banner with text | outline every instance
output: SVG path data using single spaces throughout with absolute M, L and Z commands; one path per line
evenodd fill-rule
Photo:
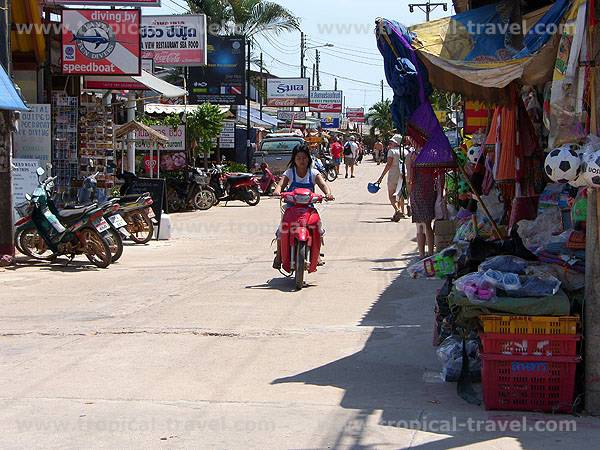
M 140 9 L 114 10 L 87 10 L 65 9 L 62 13 L 62 74 L 79 75 L 139 75 L 141 70 L 140 61 L 140 29 L 141 13 Z
M 267 96 L 266 105 L 277 107 L 309 106 L 310 92 L 310 84 L 308 78 L 278 78 L 276 79 L 267 79 Z
M 142 58 L 152 58 L 155 64 L 161 66 L 204 66 L 207 61 L 207 53 L 206 16 L 203 14 L 193 15 L 151 16 L 143 16 L 141 32 L 142 46 Z
M 18 131 L 14 132 L 13 136 L 14 154 L 15 158 L 32 159 L 38 160 L 43 164 L 49 163 L 51 156 L 51 108 L 50 104 L 29 104 L 31 111 L 25 112 L 21 112 Z
M 343 95 L 342 91 L 330 90 L 312 90 L 310 93 L 310 112 L 342 113 L 342 101 Z
M 346 118 L 351 122 L 356 122 L 361 123 L 365 122 L 365 117 L 364 108 L 360 107 L 362 108 L 346 108 Z
M 278 110 L 277 115 L 277 119 L 283 121 L 291 122 L 293 120 L 306 120 L 306 112 L 304 111 L 294 111 L 282 110 Z

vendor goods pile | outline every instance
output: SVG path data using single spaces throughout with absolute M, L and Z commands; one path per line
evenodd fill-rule
M 484 333 L 480 335 L 483 347 L 481 355 L 482 361 L 483 398 L 487 410 L 515 410 L 571 413 L 573 410 L 576 366 L 580 359 L 577 355 L 577 346 L 581 336 L 576 335 L 578 321 L 578 317 L 511 316 L 485 315 L 480 317 L 483 323 Z

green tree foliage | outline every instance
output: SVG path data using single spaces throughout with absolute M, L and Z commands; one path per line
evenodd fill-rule
M 206 14 L 210 32 L 227 35 L 238 34 L 248 37 L 252 37 L 259 34 L 272 33 L 277 34 L 284 31 L 291 31 L 299 29 L 299 18 L 286 8 L 274 2 L 261 0 L 188 0 L 188 4 L 192 12 Z
M 375 103 L 368 111 L 365 118 L 366 121 L 371 124 L 371 130 L 370 132 L 373 137 L 378 133 L 380 138 L 386 146 L 394 133 L 394 128 L 391 109 L 391 100 L 387 99 L 382 102 Z
M 224 117 L 219 107 L 205 102 L 186 117 L 186 125 L 192 144 L 192 152 L 193 160 L 195 160 L 198 153 L 196 150 L 199 149 L 204 156 L 205 167 L 208 167 L 208 157 L 212 149 L 214 140 L 219 136 L 222 130 L 223 126 Z

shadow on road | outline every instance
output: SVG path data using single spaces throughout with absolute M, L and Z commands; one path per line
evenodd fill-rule
M 522 414 L 498 412 L 488 416 L 481 407 L 469 405 L 457 395 L 455 383 L 427 380 L 427 374 L 438 374 L 440 369 L 432 342 L 435 289 L 439 283 L 425 279 L 411 279 L 403 269 L 361 319 L 360 326 L 375 327 L 361 351 L 297 375 L 274 380 L 271 384 L 298 383 L 320 386 L 331 386 L 345 390 L 340 406 L 356 411 L 348 421 L 333 429 L 327 444 L 336 443 L 330 448 L 359 449 L 370 449 L 378 446 L 363 444 L 368 422 L 372 423 L 381 411 L 377 425 L 407 430 L 422 427 L 427 419 L 450 421 L 455 417 L 458 425 L 473 417 L 480 419 L 522 420 Z M 513 433 L 506 431 L 469 432 L 465 427 L 459 425 L 451 430 L 430 430 L 429 440 L 438 439 L 434 442 L 421 443 L 413 436 L 410 447 L 425 450 L 444 450 L 488 442 L 490 447 L 501 448 L 501 444 L 490 442 L 502 438 L 516 438 L 524 449 L 546 449 L 558 446 L 551 433 Z M 379 262 L 394 263 L 395 259 L 386 259 Z M 397 261 L 410 261 L 416 258 L 408 257 Z M 377 435 L 377 431 L 370 429 L 370 436 Z M 383 441 L 380 446 L 392 444 Z M 381 267 L 372 270 L 388 270 Z
M 76 260 L 70 261 L 67 266 L 68 259 L 62 258 L 58 258 L 52 261 L 39 260 L 31 258 L 19 256 L 15 258 L 15 264 L 4 269 L 14 271 L 27 268 L 36 267 L 43 271 L 52 271 L 68 273 L 75 273 L 85 271 L 95 271 L 102 270 L 90 262 L 86 261 Z
M 245 286 L 246 289 L 250 289 L 277 290 L 281 292 L 295 292 L 294 280 L 292 276 L 292 278 L 287 278 L 282 275 L 280 278 L 274 278 L 269 280 L 265 283 L 257 285 L 251 285 Z M 312 285 L 305 282 L 303 289 L 306 289 L 312 287 Z

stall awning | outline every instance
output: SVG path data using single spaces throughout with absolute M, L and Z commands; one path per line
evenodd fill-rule
M 91 90 L 150 90 L 155 91 L 167 98 L 175 98 L 184 96 L 188 93 L 183 89 L 177 86 L 171 84 L 149 73 L 142 70 L 141 76 L 87 76 L 84 79 L 84 89 Z
M 145 112 L 149 114 L 170 114 L 174 113 L 178 114 L 186 112 L 189 113 L 194 111 L 201 106 L 199 105 L 176 105 L 156 103 L 149 103 L 144 106 Z M 227 116 L 231 115 L 229 106 L 219 106 L 220 112 Z
M 33 56 L 34 60 L 38 64 L 44 62 L 46 54 L 45 40 L 42 27 L 42 14 L 39 0 L 11 0 L 11 20 L 12 24 L 11 39 L 11 49 L 15 62 L 20 60 L 29 59 Z M 29 29 L 24 29 L 26 25 L 32 27 Z
M 505 95 L 504 88 L 513 81 L 519 79 L 526 84 L 540 85 L 551 78 L 558 42 L 558 35 L 551 32 L 562 20 L 570 5 L 570 0 L 557 0 L 551 7 L 530 14 L 524 18 L 526 35 L 523 40 L 523 49 L 517 51 L 510 47 L 510 36 L 505 22 L 508 12 L 503 10 L 507 3 L 503 2 L 488 5 L 449 17 L 413 26 L 409 30 L 417 36 L 412 45 L 429 72 L 429 79 L 432 85 L 442 90 L 461 93 L 468 98 L 484 100 L 496 103 L 502 100 Z
M 25 104 L 23 100 L 17 91 L 12 81 L 2 66 L 0 64 L 0 110 L 21 111 L 28 111 L 29 109 Z
M 250 114 L 251 124 L 254 126 L 264 127 L 268 129 L 278 126 L 278 119 L 263 112 L 261 120 L 260 111 L 256 109 L 251 107 L 250 110 Z M 238 109 L 238 119 L 242 124 L 246 124 L 247 116 L 247 111 L 245 106 L 240 106 Z

